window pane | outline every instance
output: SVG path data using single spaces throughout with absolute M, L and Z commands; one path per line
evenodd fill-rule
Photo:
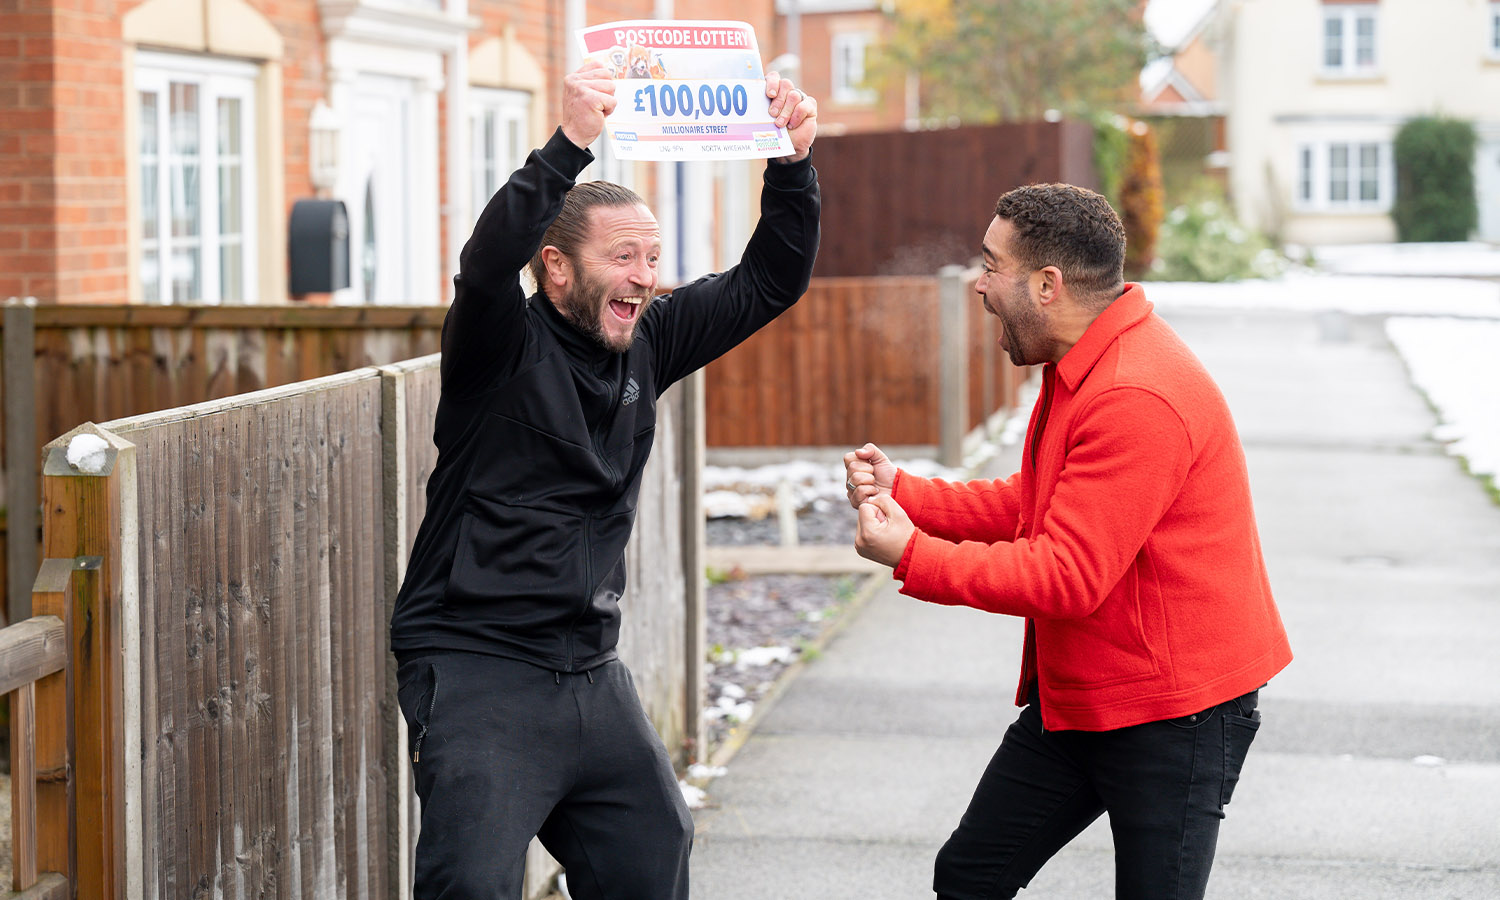
M 171 260 L 172 302 L 177 303 L 200 300 L 202 295 L 200 283 L 201 261 L 199 248 L 195 245 L 191 246 L 178 245 L 173 250 Z
M 1360 164 L 1359 199 L 1363 202 L 1374 202 L 1379 200 L 1379 147 L 1375 144 L 1361 144 L 1360 149 Z
M 171 148 L 174 153 L 186 156 L 196 156 L 199 151 L 198 88 L 196 84 L 173 82 L 171 86 Z
M 161 303 L 160 269 L 159 254 L 155 247 L 144 250 L 141 267 L 141 278 L 143 301 L 151 303 Z
M 1375 63 L 1375 20 L 1373 16 L 1367 15 L 1361 15 L 1356 20 L 1356 65 L 1363 68 L 1373 67 Z
M 220 98 L 217 103 L 218 115 L 218 151 L 221 156 L 239 156 L 241 152 L 241 101 L 237 98 Z
M 1311 148 L 1305 147 L 1300 150 L 1299 159 L 1299 198 L 1305 202 L 1310 202 L 1312 198 L 1313 175 L 1312 171 L 1313 155 Z
M 221 302 L 243 302 L 245 298 L 243 294 L 244 277 L 243 266 L 243 247 L 236 241 L 220 244 L 220 260 Z
M 1492 27 L 1491 32 L 1491 47 L 1493 51 L 1500 53 L 1500 5 L 1493 8 L 1491 23 Z
M 242 171 L 243 167 L 237 163 L 219 165 L 219 234 L 226 237 L 242 235 L 244 229 Z
M 1333 69 L 1341 68 L 1343 64 L 1343 24 L 1342 19 L 1335 15 L 1324 19 L 1324 66 Z
M 157 156 L 159 143 L 158 126 L 159 122 L 158 97 L 156 93 L 141 92 L 139 96 L 140 106 L 140 150 L 142 157 L 153 157 Z
M 197 165 L 173 159 L 170 169 L 171 234 L 175 237 L 195 237 L 200 234 L 201 204 L 199 169 Z
M 1347 144 L 1330 145 L 1329 162 L 1329 198 L 1331 202 L 1342 203 L 1347 203 L 1349 196 L 1349 148 Z

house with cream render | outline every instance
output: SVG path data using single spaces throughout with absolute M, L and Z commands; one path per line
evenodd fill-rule
M 1480 239 L 1500 242 L 1500 1 L 1479 0 L 1221 0 L 1212 27 L 1221 65 L 1218 85 L 1227 113 L 1230 193 L 1240 220 L 1288 242 L 1306 245 L 1394 241 L 1397 233 L 1389 214 L 1395 194 L 1393 140 L 1400 126 L 1412 117 L 1438 115 L 1471 121 L 1479 134 L 1479 146 L 1474 163 Z
M 46 303 L 283 303 L 299 301 L 288 286 L 289 223 L 298 200 L 340 201 L 349 250 L 348 286 L 306 300 L 350 304 L 440 303 L 450 299 L 458 255 L 483 204 L 531 149 L 545 141 L 557 122 L 562 76 L 578 62 L 577 28 L 623 18 L 737 19 L 755 26 L 765 58 L 773 54 L 775 0 L 611 0 L 304 0 L 24 0 L 0 8 L 0 301 L 15 295 Z M 664 234 L 663 283 L 674 283 L 734 263 L 755 221 L 761 161 L 666 164 L 620 162 L 600 143 L 585 178 L 606 178 L 634 188 L 656 209 Z

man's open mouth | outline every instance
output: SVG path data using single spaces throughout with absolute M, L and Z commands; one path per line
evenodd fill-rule
M 634 321 L 645 303 L 645 297 L 627 297 L 625 298 L 613 298 L 609 300 L 609 307 L 616 316 L 625 321 Z

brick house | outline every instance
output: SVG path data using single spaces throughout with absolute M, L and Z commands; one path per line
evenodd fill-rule
M 14 0 L 0 9 L 0 298 L 31 295 L 43 303 L 288 303 L 287 220 L 296 199 L 318 197 L 343 200 L 348 217 L 350 288 L 309 299 L 342 303 L 434 303 L 449 299 L 459 251 L 479 207 L 530 149 L 546 139 L 556 123 L 561 77 L 578 59 L 576 28 L 624 18 L 738 19 L 755 25 L 764 57 L 774 55 L 775 15 L 771 0 L 611 0 Z M 732 263 L 753 225 L 759 161 L 666 165 L 620 162 L 596 146 L 601 159 L 584 175 L 620 181 L 638 190 L 659 213 L 666 243 L 664 283 Z
M 791 53 L 800 59 L 800 80 L 819 100 L 820 133 L 836 134 L 916 128 L 917 81 L 914 72 L 899 86 L 880 85 L 867 78 L 869 56 L 889 31 L 888 15 L 894 7 L 894 0 L 776 0 L 776 11 L 779 15 L 779 52 Z

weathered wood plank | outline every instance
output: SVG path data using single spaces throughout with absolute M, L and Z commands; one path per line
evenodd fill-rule
M 12 890 L 21 891 L 33 886 L 37 879 L 36 761 L 35 756 L 36 725 L 35 685 L 31 680 L 9 692 L 11 767 L 11 852 Z M 57 631 L 62 632 L 61 620 L 56 621 Z M 0 658 L 9 655 L 0 650 Z
M 67 725 L 68 695 L 66 670 L 38 680 L 36 688 L 35 788 L 37 827 L 36 862 L 39 870 L 57 872 L 69 878 L 73 872 L 70 826 L 72 803 L 72 781 L 67 777 L 70 766 Z M 56 617 L 67 623 L 72 603 L 72 578 L 75 562 L 73 558 L 43 559 L 33 587 L 32 606 L 34 614 Z
M 0 630 L 0 693 L 10 693 L 55 672 L 63 671 L 67 664 L 66 636 L 62 620 L 53 614 L 29 618 Z

